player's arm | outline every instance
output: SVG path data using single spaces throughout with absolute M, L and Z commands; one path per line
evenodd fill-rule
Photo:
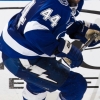
M 72 63 L 71 66 L 72 68 L 75 67 L 81 66 L 79 65 L 82 63 L 83 59 L 82 55 L 80 51 L 81 50 L 79 50 L 68 41 L 63 39 L 64 38 L 56 39 L 56 38 L 53 34 L 49 29 L 47 26 L 45 26 L 38 22 L 34 21 L 31 22 L 34 24 L 34 29 L 32 24 L 32 27 L 32 30 L 30 24 L 29 27 L 28 28 L 28 24 L 27 23 L 24 33 L 25 31 L 25 38 L 31 43 L 34 48 L 34 46 L 39 49 L 37 50 L 41 52 L 38 52 L 40 55 L 45 54 L 49 56 L 55 55 L 53 56 L 57 57 L 66 57 L 70 59 L 71 59 Z
M 59 36 L 62 31 L 65 31 L 65 24 L 64 23 L 68 22 L 70 15 L 70 11 L 67 11 L 66 9 L 67 14 L 63 13 L 60 14 L 59 12 L 55 12 L 57 10 L 52 10 L 54 11 L 53 15 L 51 15 L 50 11 L 51 11 L 50 7 L 49 9 L 44 10 L 39 14 L 38 19 L 33 18 L 31 21 L 26 24 L 24 31 L 25 38 L 33 45 L 31 46 L 37 48 L 36 54 L 37 52 L 40 56 L 44 54 L 45 54 L 49 56 L 55 55 L 53 56 L 58 57 L 68 57 L 72 62 L 71 67 L 81 66 L 79 65 L 81 64 L 83 60 L 81 52 L 75 47 L 66 40 L 66 42 L 64 39 L 60 38 L 58 40 L 57 36 Z M 45 15 L 46 13 L 44 12 L 48 11 L 48 15 L 50 13 L 50 16 Z M 52 20 L 55 18 L 53 17 L 57 17 L 55 19 L 57 20 Z M 60 27 L 63 25 L 64 27 Z M 66 21 L 65 19 L 66 17 Z

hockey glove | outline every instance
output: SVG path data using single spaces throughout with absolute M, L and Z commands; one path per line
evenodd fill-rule
M 79 67 L 83 61 L 83 57 L 82 54 L 79 49 L 72 45 L 70 52 L 67 54 L 67 59 L 68 57 L 71 61 L 70 67 L 72 68 L 77 67 Z
M 100 32 L 100 27 L 96 24 L 89 23 L 85 21 L 76 21 L 72 26 L 67 29 L 67 34 L 69 34 L 69 37 L 73 39 L 78 39 L 83 43 L 85 43 L 90 37 L 91 39 L 91 36 L 95 33 L 97 33 L 99 36 L 100 34 L 99 30 Z M 100 36 L 94 40 L 89 46 L 94 46 L 98 44 L 99 42 L 100 44 Z
M 78 67 L 80 66 L 83 61 L 83 57 L 81 52 L 77 47 L 73 46 L 70 42 L 66 40 L 66 41 L 62 39 L 59 40 L 60 44 L 58 48 L 59 53 L 57 53 L 57 56 L 60 57 L 66 57 L 71 60 L 71 65 L 70 66 L 71 68 Z
M 100 29 L 98 25 L 94 24 L 90 25 L 92 26 L 92 28 L 87 30 L 86 34 L 85 35 L 85 36 L 87 40 L 91 38 L 93 34 L 96 34 L 94 33 L 98 34 L 98 36 L 90 45 L 90 46 L 94 46 L 100 43 Z

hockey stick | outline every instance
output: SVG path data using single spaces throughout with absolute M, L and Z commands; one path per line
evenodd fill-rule
M 80 49 L 81 52 L 87 47 L 91 44 L 91 42 L 97 38 L 98 36 L 98 34 L 96 33 L 91 36 L 91 37 Z M 66 57 L 64 57 L 62 58 L 65 63 L 66 63 L 69 67 L 72 62 L 71 60 Z

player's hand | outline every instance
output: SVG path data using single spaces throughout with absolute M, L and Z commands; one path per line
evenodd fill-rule
M 94 35 L 92 34 L 96 34 L 94 33 L 98 34 L 98 36 L 95 40 L 95 42 L 99 41 L 100 39 L 100 31 L 92 29 L 88 29 L 85 35 L 86 39 L 88 40 Z
M 65 40 L 62 38 L 60 38 L 59 41 L 59 45 L 55 52 L 54 53 L 57 57 L 61 57 L 70 59 L 71 61 L 71 65 L 69 61 L 67 64 L 70 65 L 71 68 L 78 67 L 80 66 L 83 61 L 83 57 L 81 51 L 67 40 Z
M 89 37 L 90 39 L 92 35 L 96 33 L 97 35 L 98 33 L 98 37 L 88 46 L 91 46 L 89 47 L 94 46 L 100 43 L 100 27 L 96 24 L 91 24 L 89 28 L 86 32 L 85 36 L 88 41 Z
M 77 67 L 79 67 L 83 61 L 83 57 L 81 51 L 76 47 L 72 45 L 70 52 L 67 54 L 67 56 L 71 61 L 70 67 L 72 68 Z
M 100 43 L 100 35 L 99 37 L 100 33 L 100 27 L 96 24 L 91 23 L 84 21 L 76 21 L 68 30 L 69 36 L 73 39 L 78 39 L 83 43 L 84 43 L 89 39 L 90 39 L 93 34 L 97 33 L 98 35 L 98 36 L 89 46 L 89 47 L 94 46 Z

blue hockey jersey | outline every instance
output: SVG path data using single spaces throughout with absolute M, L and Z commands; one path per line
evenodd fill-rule
M 64 47 L 65 42 L 59 42 L 59 39 L 64 36 L 66 32 L 66 28 L 68 28 L 75 20 L 75 15 L 76 17 L 79 13 L 81 9 L 83 4 L 83 0 L 80 0 L 80 1 L 76 8 L 70 8 L 68 3 L 67 0 L 34 0 L 27 4 L 25 8 L 21 10 L 21 11 L 12 17 L 4 28 L 2 32 L 0 40 L 1 42 L 1 51 L 7 55 L 14 58 L 23 58 L 32 59 L 38 57 L 54 57 L 56 56 L 54 52 L 61 46 L 62 47 Z M 65 55 L 63 54 L 62 56 L 66 56 L 66 53 Z M 62 53 L 61 50 L 60 52 Z

